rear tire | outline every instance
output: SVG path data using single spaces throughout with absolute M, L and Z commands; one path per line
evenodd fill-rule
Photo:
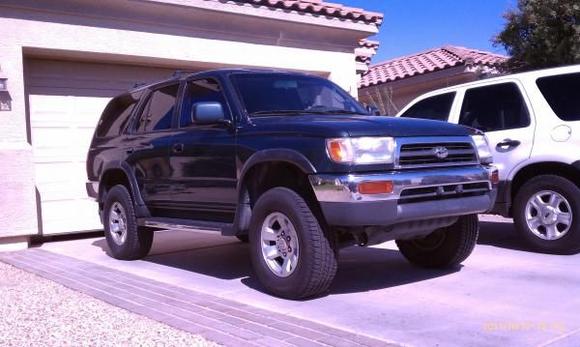
M 121 185 L 117 185 L 110 189 L 106 196 L 104 207 L 104 225 L 106 240 L 112 256 L 117 259 L 124 260 L 135 260 L 145 257 L 149 252 L 152 246 L 154 231 L 151 229 L 138 227 L 131 195 L 125 186 Z
M 452 268 L 457 266 L 465 260 L 472 252 L 477 242 L 479 231 L 478 215 L 461 216 L 456 223 L 450 226 L 439 229 L 423 238 L 412 240 L 397 240 L 396 243 L 400 251 L 407 260 L 416 265 L 427 268 Z
M 524 241 L 535 250 L 546 253 L 563 254 L 572 254 L 580 251 L 580 188 L 566 178 L 554 175 L 541 175 L 530 180 L 521 187 L 515 197 L 513 208 L 513 216 L 517 231 Z
M 326 233 L 303 198 L 295 192 L 289 189 L 278 187 L 265 192 L 258 200 L 253 208 L 249 234 L 252 265 L 257 278 L 267 291 L 277 296 L 290 299 L 302 299 L 320 295 L 328 290 L 335 276 L 337 269 L 337 257 L 331 240 L 332 236 Z

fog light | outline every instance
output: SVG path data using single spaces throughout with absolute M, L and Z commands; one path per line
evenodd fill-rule
M 373 181 L 371 182 L 363 182 L 358 185 L 358 189 L 359 193 L 364 194 L 387 194 L 393 192 L 393 181 Z

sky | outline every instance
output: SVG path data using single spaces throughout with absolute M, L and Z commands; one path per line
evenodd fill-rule
M 374 63 L 446 45 L 453 45 L 489 51 L 501 54 L 505 54 L 503 47 L 494 47 L 491 41 L 492 37 L 501 31 L 505 23 L 502 15 L 507 9 L 514 8 L 517 0 L 366 0 L 337 0 L 333 2 L 372 11 L 382 12 L 385 16 L 379 34 L 371 38 L 380 41 L 380 47 L 378 53 L 373 59 Z

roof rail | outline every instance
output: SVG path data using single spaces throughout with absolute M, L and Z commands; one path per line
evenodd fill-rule
M 173 78 L 177 78 L 181 77 L 185 75 L 189 75 L 197 72 L 199 71 L 183 70 L 175 70 L 171 77 Z
M 142 82 L 136 82 L 135 84 L 134 82 L 133 89 L 146 85 L 148 83 Z

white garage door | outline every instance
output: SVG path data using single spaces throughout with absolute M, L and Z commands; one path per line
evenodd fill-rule
M 102 229 L 98 216 L 96 203 L 87 197 L 85 188 L 86 176 L 85 162 L 87 150 L 100 115 L 110 98 L 130 88 L 137 82 L 150 82 L 169 76 L 173 70 L 120 65 L 28 59 L 26 63 L 26 83 L 28 95 L 30 122 L 37 190 L 40 198 L 42 225 L 42 233 L 45 235 Z

